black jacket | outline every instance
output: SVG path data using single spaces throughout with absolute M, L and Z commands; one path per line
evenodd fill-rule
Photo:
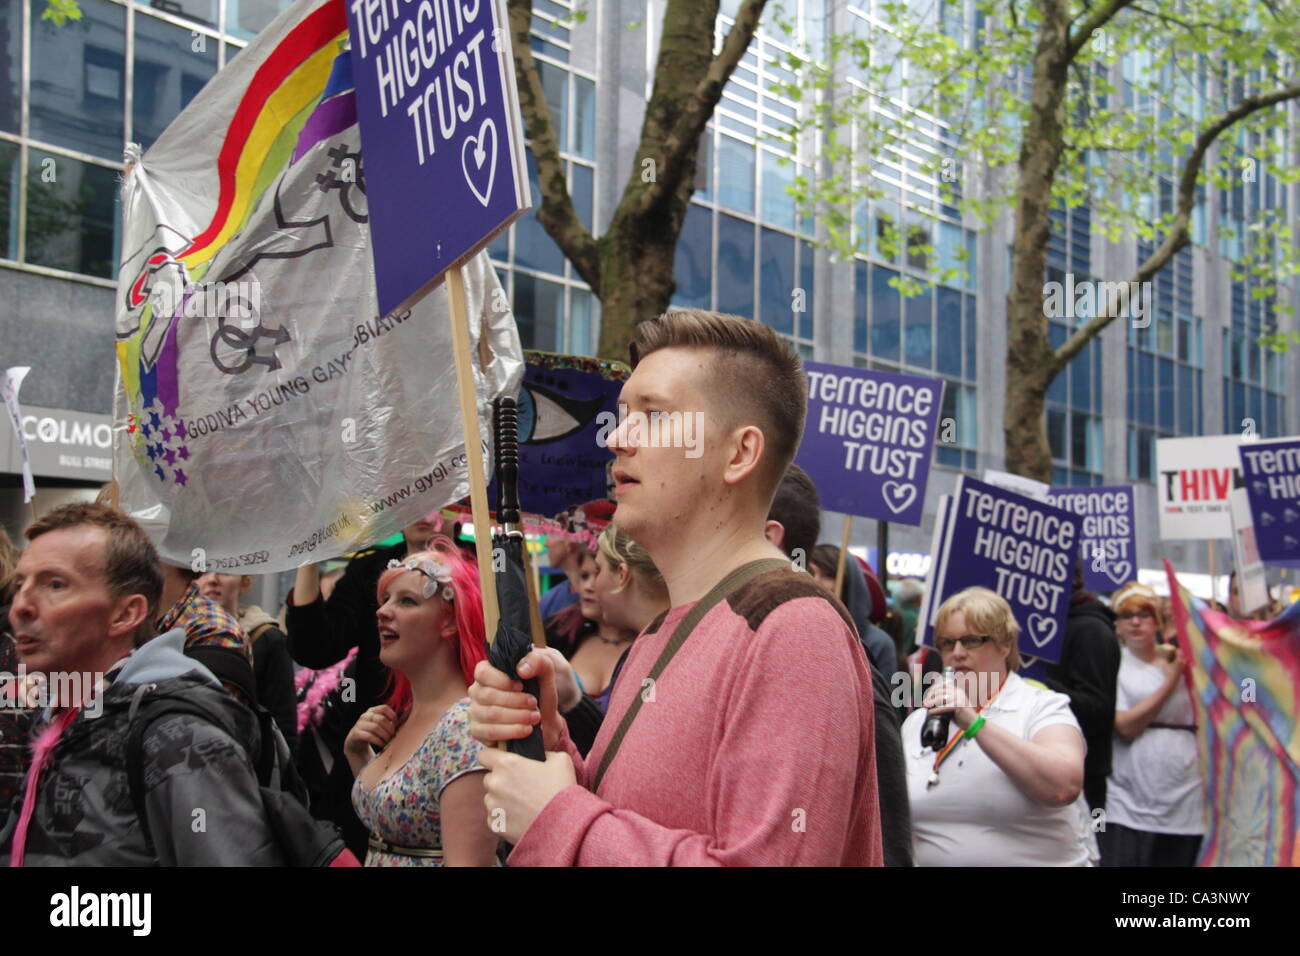
M 254 675 L 258 702 L 271 713 L 292 753 L 297 746 L 297 705 L 294 681 L 294 665 L 288 649 L 287 637 L 274 619 L 265 614 L 262 619 L 246 612 L 261 610 L 256 608 L 251 608 L 241 615 L 241 622 L 252 644 Z
M 35 715 L 34 709 L 18 706 L 16 676 L 4 676 L 5 684 L 2 689 L 8 696 L 0 702 L 0 828 L 5 824 L 10 806 L 21 792 L 23 780 L 30 761 L 29 735 Z M 18 670 L 18 658 L 11 636 L 7 633 L 0 633 L 0 675 L 16 675 Z M 5 615 L 0 621 L 0 627 L 7 627 L 7 607 L 0 605 L 0 612 Z
M 857 625 L 860 641 L 869 661 L 872 674 L 878 792 L 882 831 L 884 864 L 889 867 L 913 865 L 911 825 L 906 770 L 900 733 L 901 723 L 899 712 L 892 702 L 891 687 L 897 667 L 897 649 L 892 639 L 870 620 L 874 609 L 870 591 L 857 561 L 849 557 L 845 570 L 844 588 L 846 609 Z
M 361 711 L 381 703 L 389 672 L 378 660 L 379 650 L 376 615 L 378 609 L 377 582 L 390 560 L 403 560 L 406 555 L 406 546 L 403 542 L 393 546 L 359 554 L 350 561 L 327 601 L 317 600 L 300 607 L 290 604 L 286 616 L 286 628 L 290 656 L 300 665 L 314 669 L 324 669 L 342 660 L 353 645 L 358 648 L 356 664 L 357 702 Z
M 264 811 L 253 763 L 258 735 L 255 715 L 220 686 L 213 675 L 181 652 L 186 635 L 178 628 L 136 650 L 98 699 L 96 709 L 83 711 L 66 729 L 51 752 L 50 763 L 40 777 L 26 849 L 26 866 L 217 866 L 284 865 L 284 859 Z M 151 686 L 155 693 L 183 693 L 222 718 L 220 725 L 186 714 L 164 717 L 151 724 L 143 737 L 144 802 L 156 853 L 148 851 L 128 783 L 125 747 L 135 692 Z M 13 812 L 0 839 L 0 865 L 7 865 L 18 812 Z
M 874 665 L 872 669 L 878 794 L 883 840 L 882 844 L 884 864 L 888 867 L 909 867 L 913 865 L 910 805 L 907 789 L 907 774 L 901 739 L 901 725 L 898 709 L 893 706 L 890 699 L 891 689 L 880 672 Z
M 1072 711 L 1079 722 L 1087 747 L 1084 778 L 1103 779 L 1110 773 L 1115 718 L 1117 677 L 1120 663 L 1120 648 L 1114 629 L 1114 614 L 1090 593 L 1079 591 L 1074 594 L 1068 615 L 1060 662 L 1049 667 L 1043 682 L 1052 689 L 1070 696 Z
M 856 559 L 849 557 L 846 562 L 843 586 L 844 594 L 843 603 L 857 627 L 859 638 L 874 668 L 889 681 L 897 670 L 897 650 L 893 641 L 883 630 L 873 623 L 871 619 L 875 611 L 869 587 Z

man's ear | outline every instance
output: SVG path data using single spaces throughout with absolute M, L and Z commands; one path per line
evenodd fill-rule
M 142 594 L 130 594 L 117 601 L 110 618 L 108 628 L 108 636 L 115 640 L 125 636 L 132 636 L 148 617 L 148 602 Z
M 764 535 L 769 542 L 779 549 L 784 550 L 783 545 L 785 534 L 784 526 L 779 522 L 770 518 L 765 524 Z
M 765 451 L 765 438 L 760 428 L 755 425 L 747 425 L 734 430 L 730 437 L 730 454 L 723 473 L 724 482 L 735 485 L 747 479 L 757 469 Z

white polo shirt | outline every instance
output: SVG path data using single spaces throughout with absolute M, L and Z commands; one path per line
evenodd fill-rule
M 1071 806 L 1049 807 L 1031 800 L 984 752 L 977 737 L 960 742 L 941 766 L 939 785 L 927 789 L 936 754 L 921 747 L 920 736 L 928 712 L 919 708 L 905 720 L 901 733 L 907 767 L 915 862 L 919 866 L 1090 866 L 1098 858 L 1087 805 L 1082 794 Z M 982 712 L 987 722 L 1027 740 L 1048 726 L 1063 724 L 1079 729 L 1067 696 L 1026 682 L 1012 671 L 1000 693 Z M 953 720 L 950 734 L 963 733 Z

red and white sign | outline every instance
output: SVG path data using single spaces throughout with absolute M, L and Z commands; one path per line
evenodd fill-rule
M 1157 488 L 1160 537 L 1165 540 L 1232 539 L 1233 533 L 1229 497 L 1232 490 L 1242 482 L 1237 451 L 1242 437 L 1233 435 L 1164 439 L 1156 441 Z

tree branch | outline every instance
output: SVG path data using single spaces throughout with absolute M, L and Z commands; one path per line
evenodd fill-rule
M 674 193 L 683 174 L 686 156 L 696 146 L 721 96 L 725 86 L 751 42 L 768 0 L 745 0 L 738 12 L 722 47 L 697 85 L 664 141 L 655 179 L 641 194 L 636 209 L 637 215 L 643 215 Z
M 1126 7 L 1130 6 L 1135 0 L 1107 0 L 1109 1 L 1089 10 L 1089 14 L 1074 34 L 1067 40 L 1066 51 L 1068 60 L 1073 61 L 1096 30 L 1100 29 Z
M 1252 114 L 1280 103 L 1300 98 L 1300 85 L 1293 85 L 1270 93 L 1248 97 L 1203 129 L 1183 166 L 1179 181 L 1177 208 L 1172 228 L 1160 246 L 1137 270 L 1129 282 L 1148 282 L 1182 248 L 1190 241 L 1188 226 L 1195 203 L 1196 184 L 1206 155 L 1216 139 L 1225 131 Z M 1053 354 L 1049 369 L 1053 377 L 1078 355 L 1086 345 L 1115 319 L 1116 315 L 1102 313 L 1091 319 L 1072 334 Z
M 541 204 L 537 211 L 537 219 L 556 242 L 582 278 L 599 295 L 601 286 L 601 268 L 597 243 L 577 213 L 568 190 L 564 165 L 537 63 L 532 53 L 530 32 L 533 13 L 531 0 L 507 0 L 520 105 L 525 127 L 538 168 Z

